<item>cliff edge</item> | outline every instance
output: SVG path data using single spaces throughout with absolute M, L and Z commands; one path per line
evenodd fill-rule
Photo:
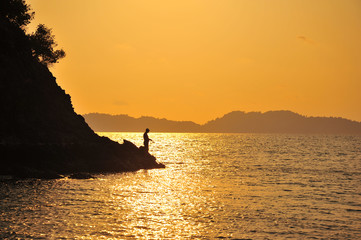
M 86 123 L 83 117 L 75 113 L 71 103 L 71 98 L 56 82 L 55 78 L 49 70 L 46 64 L 41 63 L 34 55 L 29 45 L 28 36 L 22 28 L 0 16 L 0 110 L 1 114 L 0 123 L 0 175 L 16 175 L 22 177 L 44 177 L 77 172 L 89 172 L 93 173 L 108 172 L 134 171 L 140 169 L 161 168 L 165 166 L 157 162 L 154 156 L 141 150 L 126 140 L 124 144 L 117 143 L 105 137 L 98 136 Z

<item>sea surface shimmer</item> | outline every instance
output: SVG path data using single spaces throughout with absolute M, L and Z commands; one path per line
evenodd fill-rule
M 0 179 L 0 238 L 41 239 L 284 239 L 358 239 L 361 235 L 361 136 L 248 134 L 201 134 L 149 133 L 154 142 L 150 146 L 150 151 L 158 160 L 166 165 L 166 169 L 144 170 L 130 173 L 98 175 L 97 179 L 77 180 L 67 178 L 56 180 L 14 180 Z M 138 146 L 142 145 L 142 133 L 98 133 L 120 142 L 124 139 L 132 141 Z

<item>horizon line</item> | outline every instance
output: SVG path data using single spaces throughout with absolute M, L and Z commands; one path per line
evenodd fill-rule
M 205 121 L 205 123 L 200 123 L 190 120 L 175 120 L 169 119 L 165 117 L 159 117 L 144 115 L 139 116 L 141 117 L 136 117 L 125 114 L 120 113 L 118 114 L 107 113 L 95 112 L 91 112 L 82 114 L 78 114 L 82 116 L 90 114 L 101 114 L 113 116 L 126 116 L 137 119 L 149 117 L 161 120 L 165 120 L 177 122 L 191 122 L 201 126 L 206 124 L 211 121 L 221 118 L 228 114 L 235 112 L 241 112 L 246 114 L 253 113 L 257 113 L 264 114 L 270 112 L 290 112 L 301 116 L 307 118 L 336 118 L 348 120 L 354 122 L 361 123 L 361 121 L 356 120 L 344 117 L 336 116 L 315 116 L 300 114 L 300 113 L 289 110 L 278 110 L 258 111 L 249 111 L 235 110 L 226 113 L 221 116 Z

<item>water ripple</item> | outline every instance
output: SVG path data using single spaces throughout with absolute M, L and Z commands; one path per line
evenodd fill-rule
M 72 239 L 76 238 L 89 239 L 281 239 L 289 238 L 296 239 L 322 239 L 332 236 L 337 239 L 355 239 L 361 235 L 360 217 L 361 205 L 359 200 L 361 195 L 361 138 L 350 136 L 240 134 L 182 134 L 152 133 L 152 139 L 157 143 L 150 146 L 150 151 L 155 154 L 158 160 L 166 164 L 166 169 L 146 170 L 131 173 L 100 175 L 96 179 L 86 180 L 65 179 L 57 180 L 0 180 L 0 238 L 11 239 Z M 102 133 L 116 140 L 128 139 L 141 146 L 143 136 L 138 133 Z

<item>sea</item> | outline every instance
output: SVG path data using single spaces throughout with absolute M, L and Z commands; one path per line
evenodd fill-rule
M 361 136 L 323 135 L 255 134 L 156 133 L 150 132 L 149 137 L 154 140 L 150 144 L 150 151 L 166 168 L 114 174 L 98 174 L 95 179 L 79 180 L 66 178 L 54 180 L 26 179 L 22 180 L 0 179 L 0 239 L 234 239 L 361 239 Z M 124 139 L 131 141 L 138 146 L 142 146 L 142 133 L 115 133 L 97 133 L 122 143 Z

